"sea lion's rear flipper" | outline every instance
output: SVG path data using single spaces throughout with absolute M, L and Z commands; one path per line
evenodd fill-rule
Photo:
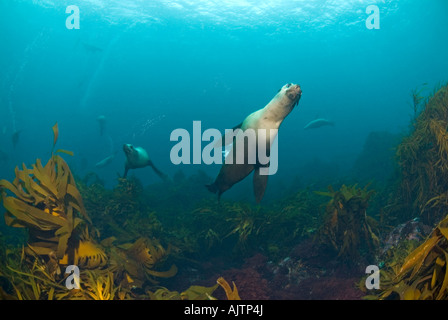
M 220 200 L 222 192 L 219 189 L 216 184 L 217 183 L 213 183 L 211 184 L 205 185 L 208 190 L 213 193 L 218 195 L 218 203 L 220 203 Z
M 218 188 L 217 188 L 215 183 L 211 184 L 205 185 L 207 189 L 211 192 L 215 194 L 218 192 Z
M 255 198 L 257 203 L 260 203 L 264 195 L 266 188 L 268 180 L 268 175 L 261 175 L 260 172 L 260 165 L 255 168 L 253 179 L 253 183 Z
M 153 164 L 151 160 L 148 160 L 148 165 L 151 166 L 154 171 L 162 180 L 167 181 L 169 180 L 168 176 L 164 173 L 160 171 L 160 170 L 156 168 L 154 164 Z

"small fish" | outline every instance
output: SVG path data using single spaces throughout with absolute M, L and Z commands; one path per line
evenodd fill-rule
M 311 129 L 318 128 L 324 126 L 334 126 L 334 122 L 331 121 L 326 119 L 320 118 L 319 118 L 308 123 L 304 128 L 305 129 Z

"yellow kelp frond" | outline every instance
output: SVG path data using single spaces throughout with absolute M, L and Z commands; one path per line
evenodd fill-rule
M 127 243 L 115 246 L 108 247 L 108 260 L 109 270 L 118 275 L 118 280 L 122 286 L 128 286 L 141 287 L 146 280 L 156 284 L 158 283 L 157 278 L 167 278 L 175 276 L 178 270 L 174 264 L 167 270 L 159 271 L 165 267 L 166 258 L 168 258 L 169 250 L 165 250 L 156 239 L 140 238 L 133 243 Z M 105 243 L 110 242 L 110 240 L 103 242 Z
M 57 274 L 48 268 L 48 264 L 46 265 L 42 259 L 34 255 L 28 257 L 29 263 L 24 263 L 23 251 L 15 250 L 8 254 L 5 261 L 0 267 L 0 275 L 8 279 L 9 283 L 12 288 L 6 298 L 8 299 L 27 300 L 51 300 L 55 298 L 55 292 L 67 291 L 67 288 L 59 283 L 56 279 Z
M 447 266 L 448 262 L 448 216 L 439 223 L 439 224 L 422 244 L 409 254 L 397 272 L 391 283 L 387 283 L 379 296 L 380 299 L 388 299 L 394 291 L 400 299 L 407 299 L 416 300 L 430 299 L 443 300 L 448 299 L 448 270 Z
M 218 285 L 218 284 L 215 285 L 211 287 L 197 286 L 196 285 L 192 286 L 188 289 L 185 291 L 181 293 L 182 300 L 213 300 L 215 299 L 212 295 L 215 290 L 217 289 Z
M 404 263 L 398 272 L 397 277 L 401 277 L 413 267 L 413 271 L 411 275 L 411 278 L 419 271 L 423 264 L 423 263 L 428 255 L 437 243 L 439 242 L 440 238 L 438 235 L 433 234 L 430 238 L 412 252 L 406 259 Z
M 163 247 L 157 241 L 153 241 L 149 239 L 145 238 L 139 238 L 127 251 L 128 255 L 148 268 L 152 268 L 156 263 L 165 257 L 167 253 Z
M 96 244 L 92 241 L 88 241 L 80 240 L 78 246 L 74 248 L 74 257 L 73 264 L 81 268 L 89 269 L 93 269 L 105 266 L 108 259 L 104 251 Z M 59 262 L 60 264 L 65 265 L 69 264 L 68 258 L 69 254 L 67 252 Z
M 166 288 L 160 288 L 153 292 L 149 291 L 147 292 L 151 300 L 182 300 L 181 294 L 177 291 L 171 291 Z
M 166 271 L 157 271 L 147 268 L 146 270 L 147 274 L 151 275 L 155 277 L 162 278 L 170 278 L 176 275 L 178 270 L 176 265 L 172 264 L 174 265 L 171 265 L 170 269 Z
M 146 238 L 139 238 L 126 252 L 128 257 L 132 259 L 137 263 L 142 266 L 145 272 L 150 275 L 157 277 L 170 277 L 174 276 L 177 272 L 177 267 L 173 264 L 168 271 L 162 272 L 154 270 L 155 265 L 162 261 L 167 257 L 168 253 L 157 240 L 153 240 Z
M 74 178 L 67 164 L 60 156 L 54 155 L 43 168 L 39 158 L 30 170 L 23 164 L 23 170 L 16 169 L 16 177 L 12 183 L 5 180 L 0 180 L 0 187 L 11 192 L 14 196 L 8 196 L 6 192 L 2 192 L 3 204 L 6 209 L 5 218 L 7 225 L 15 227 L 28 227 L 30 234 L 30 244 L 35 252 L 45 254 L 54 251 L 59 259 L 63 258 L 67 248 L 67 242 L 75 228 L 85 219 L 91 222 L 85 210 L 81 196 L 76 186 Z
M 217 283 L 223 288 L 226 294 L 228 300 L 241 300 L 241 298 L 239 296 L 237 288 L 234 282 L 232 282 L 233 284 L 233 291 L 231 288 L 228 282 L 222 277 L 221 277 L 217 279 Z
M 96 300 L 113 300 L 118 289 L 114 286 L 113 275 L 111 272 L 107 272 L 103 273 L 99 271 L 92 271 L 86 270 L 87 277 L 83 277 L 84 283 L 84 289 L 87 294 L 91 299 Z M 83 283 L 81 280 L 81 284 Z
M 191 286 L 186 290 L 180 293 L 177 291 L 171 291 L 166 288 L 160 288 L 153 292 L 149 291 L 147 292 L 151 300 L 216 300 L 212 295 L 218 286 L 218 284 L 211 287 L 197 286 L 195 285 Z

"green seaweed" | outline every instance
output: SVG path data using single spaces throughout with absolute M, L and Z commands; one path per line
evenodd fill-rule
M 368 186 L 360 188 L 356 185 L 350 186 L 342 185 L 339 190 L 334 190 L 330 185 L 327 192 L 316 191 L 317 194 L 331 198 L 326 207 L 326 217 L 317 235 L 317 241 L 322 245 L 326 245 L 336 251 L 338 258 L 351 262 L 356 261 L 362 250 L 372 255 L 379 246 L 379 241 L 377 227 L 377 222 L 371 217 L 367 215 L 367 210 L 371 196 L 374 194 L 374 190 L 368 190 Z

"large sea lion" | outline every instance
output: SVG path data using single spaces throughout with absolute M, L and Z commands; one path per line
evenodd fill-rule
M 141 147 L 135 147 L 131 144 L 124 144 L 123 149 L 126 156 L 126 159 L 124 175 L 123 177 L 126 178 L 129 169 L 133 169 L 142 168 L 147 166 L 151 166 L 151 167 L 159 177 L 165 181 L 168 180 L 168 176 L 156 168 L 150 159 L 145 149 Z
M 251 158 L 248 150 L 255 150 L 248 146 L 250 142 L 244 145 L 244 162 L 237 163 L 237 142 L 242 139 L 245 139 L 245 132 L 249 129 L 253 129 L 256 136 L 256 151 L 262 146 L 265 150 L 266 156 L 269 157 L 272 144 L 277 134 L 279 127 L 285 118 L 299 102 L 302 92 L 300 86 L 295 84 L 285 84 L 269 103 L 263 108 L 254 112 L 245 118 L 243 122 L 233 129 L 241 129 L 233 139 L 233 145 L 227 157 L 232 157 L 232 163 L 225 161 L 214 183 L 207 185 L 208 190 L 218 194 L 218 200 L 222 193 L 231 188 L 233 185 L 242 180 L 255 170 L 253 179 L 254 191 L 257 204 L 261 201 L 264 195 L 267 183 L 268 174 L 259 174 L 262 167 L 265 171 L 269 166 L 269 163 L 261 163 L 257 151 L 255 163 L 247 160 Z M 263 137 L 260 132 L 267 132 Z

